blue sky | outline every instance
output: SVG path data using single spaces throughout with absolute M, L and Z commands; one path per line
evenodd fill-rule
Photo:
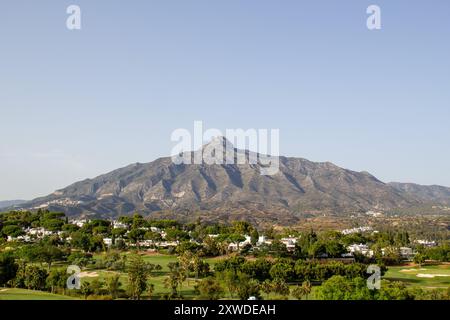
M 281 154 L 302 157 L 315 161 L 330 161 L 343 167 L 358 171 L 367 170 L 382 180 L 450 185 L 450 142 L 450 26 L 448 1 L 352 0 L 345 1 L 203 0 L 115 1 L 109 0 L 35 1 L 10 0 L 2 2 L 0 15 L 0 200 L 41 196 L 81 179 L 92 177 L 135 162 L 147 162 L 169 154 L 174 143 L 170 141 L 170 133 L 179 127 L 192 130 L 194 120 L 202 120 L 206 128 L 280 128 Z M 67 6 L 78 4 L 82 11 L 82 31 L 68 31 L 65 25 Z M 370 31 L 366 28 L 366 9 L 371 3 L 381 6 L 382 30 Z

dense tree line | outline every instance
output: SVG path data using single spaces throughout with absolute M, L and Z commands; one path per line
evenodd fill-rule
M 323 300 L 450 300 L 450 288 L 446 291 L 437 289 L 431 290 L 426 290 L 416 287 L 412 287 L 408 288 L 405 284 L 401 282 L 382 280 L 380 290 L 370 290 L 366 284 L 366 280 L 360 277 L 352 278 L 347 278 L 342 276 L 336 275 L 324 282 L 317 290 L 316 297 Z
M 0 214 L 0 243 L 7 238 L 21 236 L 27 228 L 43 228 L 54 233 L 29 242 L 8 242 L 8 250 L 0 251 L 0 286 L 5 286 L 62 293 L 66 293 L 67 270 L 63 267 L 70 264 L 91 270 L 101 270 L 112 271 L 111 275 L 102 280 L 98 279 L 84 281 L 80 289 L 73 292 L 85 298 L 108 299 L 124 298 L 137 299 L 155 296 L 155 288 L 148 280 L 161 272 L 162 266 L 146 262 L 139 254 L 139 243 L 143 240 L 150 240 L 154 243 L 171 240 L 177 246 L 159 251 L 177 256 L 177 261 L 168 264 L 164 285 L 168 291 L 159 296 L 163 299 L 182 299 L 182 287 L 193 282 L 199 299 L 219 299 L 226 296 L 242 299 L 253 297 L 260 299 L 264 294 L 279 298 L 294 297 L 298 299 L 307 298 L 318 285 L 316 299 L 398 299 L 446 298 L 446 294 L 409 289 L 397 282 L 383 282 L 383 289 L 377 292 L 366 289 L 367 265 L 374 263 L 382 267 L 382 273 L 387 269 L 383 265 L 398 264 L 401 260 L 397 247 L 413 244 L 407 232 L 389 230 L 377 233 L 358 233 L 345 235 L 337 231 L 316 232 L 312 230 L 305 232 L 290 230 L 276 232 L 273 228 L 260 231 L 247 222 L 237 221 L 230 225 L 216 224 L 205 224 L 200 221 L 185 224 L 172 220 L 148 220 L 138 214 L 128 217 L 119 217 L 122 227 L 115 229 L 111 221 L 100 219 L 90 220 L 81 227 L 70 223 L 64 214 L 40 210 L 36 212 L 12 212 Z M 419 253 L 414 260 L 421 265 L 427 260 L 450 261 L 450 246 L 444 240 L 439 246 L 432 248 L 414 246 Z M 355 255 L 356 262 L 345 263 L 340 259 L 349 244 L 366 243 L 375 251 L 373 257 Z M 243 242 L 243 235 L 249 235 L 252 242 L 226 259 L 218 260 L 213 270 L 204 258 L 229 254 L 228 244 Z M 288 251 L 285 244 L 281 242 L 282 238 L 294 235 L 298 240 L 293 251 Z M 261 233 L 272 240 L 266 244 L 255 246 Z M 126 287 L 122 287 L 120 273 L 127 276 Z M 105 246 L 104 238 L 112 238 L 112 246 Z
M 339 275 L 350 278 L 367 276 L 367 265 L 360 263 L 345 264 L 345 263 L 334 261 L 323 263 L 317 260 L 304 260 L 300 259 L 296 261 L 288 258 L 280 258 L 274 261 L 270 261 L 262 258 L 253 261 L 247 260 L 241 256 L 237 256 L 220 261 L 215 266 L 215 271 L 220 272 L 230 271 L 236 273 L 241 272 L 249 275 L 253 278 L 262 281 L 279 279 L 288 282 L 319 281 L 318 282 L 326 280 L 335 275 Z M 386 270 L 383 267 L 383 272 Z

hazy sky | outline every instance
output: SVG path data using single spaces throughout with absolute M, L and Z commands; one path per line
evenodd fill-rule
M 279 0 L 187 0 L 129 1 L 71 0 L 38 1 L 2 0 L 0 14 L 0 200 L 41 196 L 81 179 L 92 177 L 135 162 L 147 162 L 169 154 L 174 144 L 170 140 L 170 133 L 177 128 L 193 129 L 193 120 L 202 120 L 206 128 L 280 128 L 281 154 L 307 158 L 313 161 L 328 161 L 353 170 L 370 172 L 382 180 L 450 185 L 450 34 L 450 1 L 372 0 L 321 1 Z M 71 4 L 80 5 L 82 12 L 82 31 L 69 31 L 66 27 L 66 8 Z M 366 8 L 371 4 L 380 5 L 382 12 L 382 30 L 369 31 L 366 26 Z

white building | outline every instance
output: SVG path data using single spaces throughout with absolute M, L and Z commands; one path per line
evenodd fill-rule
M 76 225 L 81 228 L 82 227 L 87 223 L 88 223 L 88 220 L 86 219 L 77 219 L 70 221 L 70 223 Z
M 161 229 L 156 227 L 150 227 L 150 230 L 153 232 L 157 233 L 161 233 Z
M 247 235 L 244 235 L 245 239 L 244 241 L 237 243 L 230 243 L 228 246 L 228 250 L 231 251 L 238 251 L 238 250 L 243 248 L 244 247 L 248 244 L 252 245 L 251 244 L 251 237 Z
M 103 243 L 108 246 L 111 246 L 113 243 L 112 238 L 103 238 Z
M 158 244 L 158 247 L 165 248 L 171 247 L 175 247 L 179 245 L 179 241 L 163 241 Z
M 383 213 L 381 212 L 372 211 L 368 211 L 367 210 L 366 215 L 374 217 L 382 217 L 383 215 Z
M 39 228 L 31 228 L 25 229 L 25 233 L 28 235 L 33 236 L 39 239 L 43 238 L 43 237 L 52 235 L 54 233 L 41 227 Z
M 241 248 L 248 244 L 251 244 L 251 237 L 248 235 L 244 235 L 245 239 L 245 240 L 239 243 L 239 245 Z
M 128 225 L 115 220 L 114 222 L 113 220 L 113 228 L 116 229 L 120 228 L 127 229 L 128 227 Z
M 414 242 L 420 245 L 422 245 L 426 247 L 433 247 L 437 246 L 437 243 L 435 241 L 421 240 L 417 240 Z
M 288 251 L 293 251 L 297 242 L 297 238 L 291 237 L 286 237 L 288 238 L 283 238 L 280 240 L 286 247 Z
M 353 254 L 357 253 L 368 257 L 372 257 L 374 254 L 373 250 L 370 250 L 368 246 L 365 244 L 353 244 L 349 246 L 348 245 L 347 249 L 349 252 L 349 253 Z
M 411 260 L 414 256 L 416 254 L 413 250 L 412 248 L 406 247 L 399 247 L 401 248 L 393 247 L 385 247 L 387 248 L 382 248 L 382 254 L 385 255 L 389 252 L 396 252 L 400 255 L 402 259 L 409 260 Z
M 400 247 L 399 249 L 401 257 L 408 260 L 413 258 L 415 254 L 412 248 L 406 247 Z
M 30 236 L 28 235 L 20 235 L 22 236 L 15 237 L 7 236 L 7 242 L 17 241 L 26 242 L 31 242 L 32 240 Z
M 260 235 L 262 236 L 259 236 L 257 241 L 257 245 L 260 245 L 265 244 L 267 239 L 266 238 L 264 235 Z
M 361 233 L 366 232 L 373 231 L 373 228 L 368 226 L 364 227 L 359 227 L 348 229 L 342 230 L 341 233 L 345 235 L 347 235 L 357 233 Z
M 143 240 L 138 242 L 139 246 L 144 247 L 150 247 L 155 243 L 151 240 Z

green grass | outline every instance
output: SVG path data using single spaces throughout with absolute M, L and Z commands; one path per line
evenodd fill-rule
M 442 264 L 440 265 L 425 265 L 421 267 L 415 266 L 414 267 L 408 266 L 401 266 L 389 267 L 384 277 L 384 279 L 392 281 L 399 281 L 403 282 L 409 286 L 421 287 L 425 289 L 444 288 L 450 287 L 450 264 Z M 419 274 L 430 275 L 434 275 L 434 278 L 418 277 Z M 435 276 L 437 275 L 448 275 L 446 276 Z
M 149 283 L 153 283 L 155 286 L 156 297 L 159 297 L 158 293 L 163 292 L 168 292 L 169 290 L 164 287 L 164 280 L 167 276 L 168 270 L 167 264 L 171 262 L 177 262 L 177 257 L 173 255 L 167 255 L 155 254 L 153 255 L 147 255 L 143 256 L 144 260 L 147 262 L 161 265 L 163 268 L 158 276 L 154 276 L 150 278 Z M 190 279 L 188 286 L 186 281 L 185 281 L 181 290 L 182 296 L 186 299 L 195 299 L 196 297 L 194 290 L 194 286 L 196 281 L 195 279 Z M 227 257 L 216 257 L 214 258 L 206 258 L 205 261 L 209 264 L 211 269 L 213 270 L 215 264 L 219 261 Z M 268 295 L 262 294 L 263 298 L 268 300 L 275 299 L 281 299 L 282 297 L 272 294 Z M 308 300 L 314 299 L 314 293 L 317 287 L 313 287 L 311 293 L 308 297 Z M 231 299 L 231 297 L 227 291 L 225 285 L 223 285 L 225 292 L 225 299 Z M 292 300 L 296 299 L 289 295 L 288 299 Z M 291 289 L 296 286 L 290 286 Z
M 162 269 L 161 271 L 164 273 L 168 272 L 169 270 L 167 266 L 168 264 L 169 263 L 178 261 L 176 256 L 174 255 L 153 254 L 151 255 L 143 255 L 142 257 L 146 262 L 154 264 L 157 264 L 161 265 Z
M 158 299 L 162 293 L 167 293 L 171 291 L 164 286 L 164 281 L 168 276 L 169 268 L 167 267 L 168 263 L 178 261 L 176 256 L 172 255 L 152 254 L 154 255 L 142 255 L 145 262 L 162 265 L 162 270 L 157 272 L 155 271 L 149 279 L 148 283 L 153 284 L 154 286 L 154 299 Z M 84 270 L 84 271 L 96 273 L 99 277 L 83 277 L 81 281 L 90 281 L 96 278 L 104 280 L 114 274 L 120 274 L 121 289 L 127 290 L 128 277 L 127 273 L 102 270 Z M 185 281 L 181 289 L 182 296 L 188 299 L 194 299 L 195 297 L 194 286 L 196 282 L 195 279 L 189 279 L 189 281 Z M 144 299 L 148 297 L 146 293 L 143 296 Z
M 170 292 L 170 290 L 164 286 L 164 281 L 168 276 L 169 270 L 167 266 L 169 263 L 178 261 L 176 255 L 154 254 L 142 254 L 143 260 L 149 263 L 161 265 L 162 269 L 161 271 L 153 273 L 148 282 L 154 285 L 154 292 L 153 299 L 160 299 L 161 294 Z M 86 277 L 81 280 L 84 281 L 91 281 L 96 278 L 101 280 L 105 280 L 113 274 L 120 274 L 121 289 L 127 290 L 128 276 L 126 273 L 103 270 L 95 270 L 91 269 L 89 270 L 83 270 L 89 272 L 94 272 L 99 276 L 95 277 Z M 196 279 L 191 278 L 189 281 L 185 281 L 180 291 L 181 295 L 186 299 L 196 299 L 197 295 L 195 294 L 194 287 L 196 283 Z M 211 271 L 216 263 L 221 260 L 227 257 L 215 257 L 213 258 L 205 258 L 205 261 L 210 264 Z M 267 295 L 262 293 L 263 298 L 269 300 L 276 300 L 284 298 L 273 294 Z M 228 292 L 225 285 L 223 285 L 225 292 L 224 299 L 233 299 Z M 307 300 L 313 300 L 316 287 L 312 287 L 312 293 L 308 296 Z M 149 298 L 145 292 L 142 299 Z M 296 299 L 290 295 L 289 295 L 288 299 L 293 300 Z M 97 260 L 101 254 L 94 256 Z M 291 289 L 296 286 L 290 285 Z
M 37 291 L 24 289 L 11 288 L 7 288 L 1 289 L 0 287 L 0 300 L 76 300 L 76 298 L 68 296 L 48 293 L 48 292 Z
M 168 270 L 167 264 L 171 262 L 176 262 L 178 261 L 177 256 L 173 255 L 155 254 L 151 254 L 153 255 L 144 255 L 142 256 L 145 261 L 154 264 L 158 264 L 162 266 L 163 270 L 161 271 L 167 272 Z M 224 257 L 218 257 L 214 258 L 207 258 L 203 259 L 210 264 L 210 267 L 213 267 L 216 263 L 222 259 L 224 259 Z
M 440 265 L 426 265 L 421 267 L 411 266 L 401 266 L 389 267 L 383 278 L 392 281 L 400 281 L 412 287 L 420 287 L 424 289 L 445 288 L 450 287 L 450 264 L 442 264 Z M 168 278 L 168 274 L 169 270 L 167 266 L 169 263 L 177 261 L 177 256 L 173 255 L 155 254 L 145 254 L 141 256 L 147 262 L 161 265 L 162 270 L 153 273 L 148 282 L 154 285 L 154 292 L 153 299 L 159 299 L 163 293 L 167 293 L 171 290 L 164 286 L 164 280 Z M 53 300 L 74 299 L 73 297 L 23 289 L 0 289 L 0 300 L 4 299 L 15 300 Z M 81 280 L 89 282 L 96 278 L 104 281 L 113 274 L 120 274 L 121 289 L 126 290 L 128 281 L 128 273 L 102 270 L 89 269 L 83 271 L 91 274 L 91 277 L 83 277 Z M 186 299 L 196 299 L 194 288 L 197 280 L 193 279 L 189 279 L 189 281 L 185 281 L 181 289 L 181 295 Z M 213 271 L 214 265 L 225 257 L 205 258 Z M 280 299 L 281 297 L 272 294 L 268 295 L 263 294 L 263 298 L 268 300 L 273 299 Z M 308 300 L 314 299 L 317 287 L 313 287 Z M 432 278 L 418 277 L 417 274 L 434 275 L 436 277 Z M 226 294 L 225 298 L 231 298 L 228 293 L 225 286 L 224 287 Z M 143 294 L 144 299 L 148 298 L 147 293 Z M 56 264 L 52 267 L 62 267 Z M 291 295 L 288 299 L 294 299 Z M 99 258 L 100 254 L 94 258 Z M 438 276 L 436 275 L 447 275 L 447 276 Z M 295 286 L 290 285 L 291 289 Z

